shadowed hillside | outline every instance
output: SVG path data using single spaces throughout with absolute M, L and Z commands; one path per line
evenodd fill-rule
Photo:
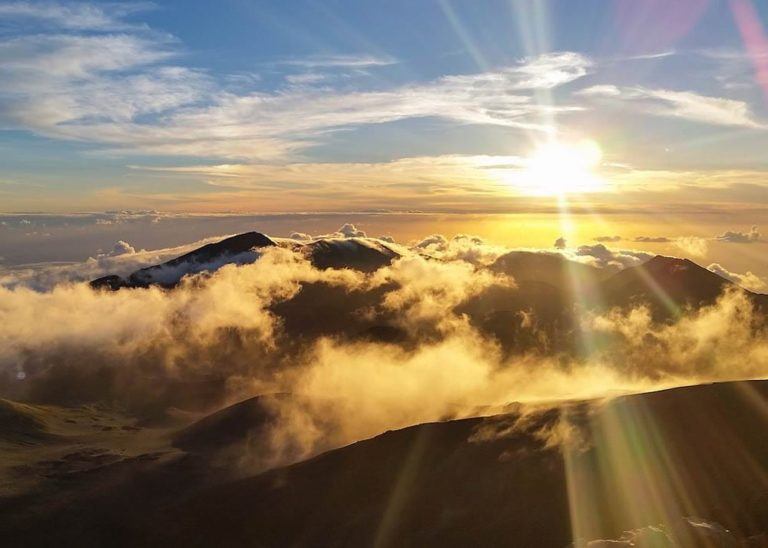
M 391 432 L 288 466 L 231 482 L 190 455 L 128 460 L 92 471 L 78 487 L 68 486 L 65 506 L 40 498 L 23 513 L 17 507 L 25 498 L 5 500 L 3 508 L 14 502 L 17 510 L 0 518 L 0 532 L 15 545 L 76 545 L 84 538 L 105 546 L 107 530 L 119 523 L 120 536 L 108 538 L 110 546 L 468 546 L 530 546 L 563 548 L 573 540 L 618 539 L 627 531 L 639 538 L 649 530 L 657 536 L 654 546 L 763 546 L 768 525 L 768 443 L 763 435 L 768 419 L 768 382 L 731 382 L 622 397 L 606 402 L 566 403 L 556 407 L 511 406 L 509 414 L 419 425 Z M 216 414 L 175 436 L 178 445 L 193 451 L 219 443 L 227 445 L 264 422 L 262 411 L 251 412 L 256 399 Z

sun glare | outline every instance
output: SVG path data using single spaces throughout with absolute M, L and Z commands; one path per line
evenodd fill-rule
M 601 162 L 602 152 L 598 144 L 590 139 L 573 143 L 554 141 L 540 145 L 524 162 L 523 170 L 516 176 L 516 181 L 524 192 L 531 195 L 560 196 L 571 193 L 590 192 L 601 189 L 605 184 L 596 171 Z

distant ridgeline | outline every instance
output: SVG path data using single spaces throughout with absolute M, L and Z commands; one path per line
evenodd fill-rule
M 546 333 L 548 351 L 560 347 L 578 326 L 574 310 L 604 310 L 616 307 L 624 308 L 644 304 L 650 307 L 654 320 L 672 320 L 688 310 L 712 304 L 728 289 L 744 292 L 759 311 L 768 312 L 768 296 L 750 292 L 687 259 L 657 256 L 640 265 L 621 270 L 601 268 L 572 261 L 559 253 L 547 252 L 513 251 L 501 256 L 484 269 L 514 278 L 515 286 L 492 286 L 458 306 L 456 312 L 466 314 L 474 326 L 498 339 L 504 348 L 539 346 L 529 331 L 521 327 L 521 313 L 533 313 L 540 333 Z M 248 232 L 212 243 L 164 263 L 138 270 L 125 277 L 110 275 L 91 281 L 92 288 L 107 290 L 156 286 L 173 289 L 185 275 L 213 272 L 227 264 L 247 264 L 255 262 L 266 248 L 278 246 L 289 248 L 307 257 L 317 269 L 351 269 L 369 274 L 392 263 L 402 255 L 386 242 L 371 238 L 321 238 L 306 242 L 271 238 L 258 232 Z M 408 336 L 389 323 L 379 321 L 367 326 L 358 312 L 381 302 L 382 290 L 351 294 L 324 284 L 305 283 L 301 292 L 290 300 L 276 305 L 276 310 L 285 320 L 285 327 L 303 335 L 345 333 L 354 324 L 368 336 L 379 340 L 396 341 Z M 296 308 L 301 308 L 303 321 L 294 318 Z

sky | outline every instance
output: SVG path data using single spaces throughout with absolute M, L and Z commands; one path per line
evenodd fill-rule
M 242 227 L 259 215 L 311 213 L 330 216 L 310 227 L 321 232 L 340 225 L 339 212 L 378 229 L 378 215 L 400 215 L 380 231 L 409 238 L 442 222 L 495 239 L 517 237 L 521 245 L 539 245 L 560 236 L 583 243 L 628 241 L 662 250 L 685 249 L 685 238 L 699 238 L 686 252 L 736 243 L 739 266 L 768 273 L 760 227 L 768 217 L 768 33 L 768 5 L 750 0 L 651 0 L 303 1 L 188 0 L 156 2 L 0 2 L 0 211 L 5 225 L 22 231 L 0 233 L 0 241 L 29 245 L 50 231 L 25 230 L 31 213 L 75 214 L 117 211 L 160 212 L 159 217 L 239 215 Z M 734 245 L 720 250 L 731 258 Z M 174 243 L 183 243 L 178 226 Z

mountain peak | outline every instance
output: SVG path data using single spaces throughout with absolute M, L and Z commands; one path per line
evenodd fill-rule
M 253 231 L 225 238 L 217 242 L 208 244 L 164 263 L 140 269 L 132 273 L 126 278 L 114 275 L 110 275 L 99 278 L 91 282 L 92 288 L 115 290 L 125 287 L 147 287 L 151 285 L 158 285 L 166 287 L 173 287 L 186 275 L 206 271 L 215 271 L 226 263 L 245 264 L 254 261 L 258 256 L 253 250 L 260 248 L 276 246 L 275 242 L 267 236 L 258 232 Z
M 680 275 L 688 271 L 701 270 L 706 270 L 705 268 L 688 259 L 661 255 L 658 254 L 638 267 L 651 272 L 667 275 Z

